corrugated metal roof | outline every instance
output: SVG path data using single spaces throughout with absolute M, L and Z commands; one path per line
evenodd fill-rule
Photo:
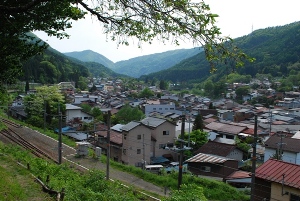
M 185 161 L 187 162 L 204 163 L 204 162 L 209 163 L 225 163 L 223 162 L 230 160 L 234 160 L 229 158 L 228 158 L 215 155 L 209 154 L 200 153 L 196 155 Z
M 238 126 L 227 124 L 216 122 L 211 122 L 210 124 L 206 125 L 206 128 L 216 131 L 227 133 L 234 134 L 238 134 L 247 128 L 248 127 L 242 126 Z
M 284 185 L 300 189 L 300 165 L 290 163 L 273 159 L 270 159 L 264 163 L 256 169 L 255 176 L 262 179 L 278 183 L 282 183 L 283 181 L 283 174 L 284 176 Z

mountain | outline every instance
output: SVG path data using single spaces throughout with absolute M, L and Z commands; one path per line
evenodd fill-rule
M 96 62 L 105 66 L 112 69 L 114 66 L 114 62 L 113 62 L 102 55 L 90 50 L 83 50 L 85 51 L 81 51 L 71 52 L 63 53 L 64 55 L 75 58 L 82 61 L 87 62 Z
M 138 57 L 127 60 L 114 63 L 102 55 L 94 52 L 90 50 L 86 50 L 81 52 L 75 52 L 63 53 L 70 57 L 78 59 L 82 61 L 89 62 L 96 62 L 101 64 L 111 69 L 117 73 L 137 78 L 140 76 L 170 68 L 181 61 L 185 59 L 193 56 L 204 50 L 201 48 L 193 48 L 191 49 L 185 49 L 173 50 L 161 53 L 159 53 L 143 56 Z
M 124 61 L 120 61 L 115 63 L 115 67 L 112 69 L 116 72 L 131 76 L 137 78 L 143 75 L 146 75 L 155 72 L 167 69 L 175 65 L 181 61 L 185 59 L 189 58 L 203 51 L 203 49 L 201 48 L 193 48 L 191 49 L 183 49 L 167 51 L 167 52 L 153 54 L 134 58 Z
M 29 81 L 33 80 L 40 83 L 45 84 L 52 84 L 60 82 L 71 81 L 75 81 L 76 85 L 81 76 L 84 77 L 94 76 L 109 77 L 125 77 L 123 75 L 116 73 L 110 69 L 101 64 L 94 62 L 84 62 L 74 58 L 69 57 L 50 47 L 49 47 L 41 54 L 36 55 L 27 61 L 23 63 L 23 67 L 24 75 L 18 79 L 22 81 Z
M 270 74 L 274 77 L 284 76 L 289 74 L 293 69 L 295 72 L 300 71 L 300 21 L 283 26 L 271 27 L 264 29 L 257 30 L 248 35 L 234 39 L 235 45 L 243 50 L 248 55 L 256 59 L 254 63 L 246 62 L 243 67 L 237 68 L 231 64 L 221 64 L 217 66 L 217 71 L 213 74 L 209 74 L 210 67 L 205 58 L 204 52 L 199 53 L 199 54 L 184 60 L 169 69 L 149 74 L 149 75 L 140 77 L 143 79 L 150 79 L 169 80 L 175 82 L 185 82 L 189 81 L 200 82 L 210 77 L 214 81 L 218 81 L 220 78 L 225 77 L 229 74 L 234 71 L 241 74 L 255 76 L 257 73 L 262 74 Z

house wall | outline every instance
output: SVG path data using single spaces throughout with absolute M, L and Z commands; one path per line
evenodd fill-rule
M 271 189 L 271 183 L 262 179 L 258 178 L 255 178 L 255 182 L 254 193 L 253 200 L 256 201 L 261 201 L 265 198 L 267 199 L 264 199 L 270 201 Z
M 292 188 L 293 187 L 284 186 L 282 189 L 282 184 L 276 183 L 272 183 L 271 186 L 271 198 L 274 200 L 286 201 L 290 201 L 290 199 L 291 193 L 295 195 L 300 196 L 300 189 Z M 282 191 L 283 189 L 283 193 L 288 192 L 288 195 L 282 195 Z
M 223 163 L 216 164 L 210 163 L 188 163 L 188 170 L 192 172 L 192 173 L 196 175 L 200 175 L 207 176 L 224 178 L 231 174 L 232 173 L 237 170 L 238 166 L 238 161 L 233 160 L 231 161 L 226 161 Z M 203 171 L 203 167 L 206 167 L 204 166 L 210 167 L 210 171 L 208 172 Z
M 286 162 L 297 164 L 299 164 L 300 166 L 300 153 L 297 153 L 284 151 L 283 152 L 282 160 Z M 264 159 L 264 163 L 265 162 L 274 155 L 276 154 L 276 150 L 274 149 L 269 148 L 265 147 Z
M 229 158 L 234 159 L 238 161 L 241 161 L 243 158 L 243 152 L 237 149 L 235 149 L 231 152 L 230 153 L 230 154 L 225 157 Z
M 74 119 L 74 118 L 78 118 L 82 121 L 87 123 L 91 123 L 89 122 L 93 121 L 93 117 L 90 115 L 81 111 L 82 110 L 66 110 L 66 122 L 67 122 Z
M 147 116 L 150 114 L 148 113 L 154 112 L 165 113 L 170 112 L 174 112 L 175 114 L 175 104 L 173 103 L 169 103 L 171 104 L 153 104 L 145 105 L 145 115 Z
M 123 131 L 123 142 L 122 157 L 122 162 L 125 164 L 137 166 L 141 166 L 142 165 L 145 160 L 147 165 L 150 161 L 150 157 L 154 154 L 151 151 L 151 129 L 146 127 L 147 126 L 140 125 L 127 132 Z M 138 135 L 140 135 L 140 139 L 138 139 Z
M 172 143 L 175 145 L 175 139 L 174 141 L 175 135 L 176 125 L 166 121 L 167 122 L 165 122 L 157 127 L 156 128 L 156 129 L 152 131 L 152 137 L 156 140 L 153 151 L 155 157 L 161 156 L 165 154 L 172 154 L 173 156 L 173 153 L 169 150 L 164 149 L 164 145 Z M 166 135 L 165 135 L 163 134 L 167 132 L 170 134 Z

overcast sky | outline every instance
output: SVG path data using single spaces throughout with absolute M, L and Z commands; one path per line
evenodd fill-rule
M 223 35 L 235 38 L 249 34 L 253 30 L 261 29 L 269 27 L 278 26 L 300 21 L 300 14 L 299 10 L 300 6 L 300 0 L 288 0 L 284 1 L 280 0 L 206 0 L 205 2 L 210 5 L 211 12 L 219 15 L 217 22 L 218 27 L 220 27 Z M 129 46 L 123 46 L 117 47 L 116 43 L 107 39 L 105 35 L 102 32 L 102 28 L 98 22 L 87 17 L 86 19 L 73 23 L 73 28 L 66 31 L 72 36 L 68 39 L 59 40 L 54 37 L 49 37 L 41 32 L 33 32 L 39 37 L 47 42 L 53 48 L 63 53 L 68 52 L 90 50 L 97 52 L 114 62 L 125 60 L 135 57 L 177 49 L 186 48 L 193 48 L 193 43 L 185 42 L 178 47 L 167 43 L 166 45 L 157 42 L 150 45 L 144 43 L 139 49 L 137 43 L 131 42 Z

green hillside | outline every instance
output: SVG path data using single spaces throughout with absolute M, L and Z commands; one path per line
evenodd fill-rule
M 109 67 L 107 68 L 113 69 L 114 65 L 114 62 L 113 62 L 102 55 L 90 50 L 83 50 L 85 51 L 81 51 L 73 52 L 63 53 L 64 55 L 75 58 L 84 62 L 95 62 L 103 65 L 104 66 Z
M 209 65 L 205 58 L 204 51 L 198 54 L 181 62 L 169 69 L 140 77 L 143 79 L 152 79 L 156 78 L 162 80 L 167 80 L 175 82 L 180 82 L 195 81 L 199 82 L 203 81 L 209 77 L 216 81 L 234 71 L 244 75 L 248 74 L 254 77 L 257 73 L 264 74 L 270 74 L 273 76 L 283 76 L 288 74 L 292 70 L 298 71 L 300 69 L 298 64 L 300 60 L 300 21 L 283 26 L 273 27 L 257 30 L 246 36 L 241 37 L 234 40 L 235 44 L 251 57 L 255 57 L 256 61 L 252 63 L 245 63 L 245 66 L 240 68 L 236 68 L 233 62 L 229 62 L 226 64 L 221 64 L 217 67 L 217 71 L 213 74 L 209 73 L 210 66 Z
M 131 76 L 136 78 L 145 75 L 159 71 L 167 69 L 175 65 L 181 61 L 185 59 L 189 58 L 203 51 L 203 49 L 201 48 L 194 48 L 190 49 L 184 49 L 168 51 L 166 52 L 153 54 L 134 58 L 124 61 L 122 61 L 115 63 L 115 67 L 112 69 L 116 72 Z

